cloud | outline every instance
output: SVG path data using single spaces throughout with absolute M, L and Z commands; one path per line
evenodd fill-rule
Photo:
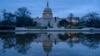
M 66 16 L 70 14 L 68 13 L 72 13 L 76 15 L 77 16 L 81 16 L 87 13 L 92 12 L 97 12 L 97 14 L 100 10 L 97 6 L 91 5 L 78 5 L 80 6 L 76 6 L 72 8 L 67 9 L 63 9 L 55 12 L 54 15 L 57 16 L 64 17 L 68 17 Z
M 93 12 L 92 11 L 100 13 L 100 6 L 99 8 L 100 3 L 99 5 L 100 0 L 76 0 L 78 1 L 74 0 L 49 0 L 50 6 L 54 14 L 54 16 L 64 17 L 68 17 L 66 16 L 70 13 L 73 13 L 78 16 L 84 15 L 85 14 L 89 12 Z M 6 8 L 8 12 L 9 11 L 13 12 L 17 10 L 17 8 L 22 7 L 23 7 L 23 6 L 28 8 L 29 12 L 30 10 L 32 14 L 32 17 L 42 16 L 43 11 L 46 5 L 47 0 L 9 0 L 3 1 L 5 0 L 0 0 L 0 10 L 5 8 L 5 10 Z

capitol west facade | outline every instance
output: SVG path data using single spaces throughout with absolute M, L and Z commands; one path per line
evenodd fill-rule
M 68 19 L 66 18 L 53 17 L 53 14 L 51 8 L 49 7 L 49 3 L 47 1 L 47 4 L 43 12 L 42 17 L 38 18 L 40 17 L 33 18 L 33 20 L 37 22 L 37 26 L 50 28 L 58 28 L 59 21 L 61 21 L 63 19 L 67 19 L 68 22 Z M 76 20 L 71 20 L 74 21 L 78 21 Z

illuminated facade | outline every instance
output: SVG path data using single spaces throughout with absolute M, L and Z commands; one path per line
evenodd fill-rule
M 43 12 L 43 13 L 42 17 L 33 18 L 33 20 L 37 22 L 38 23 L 37 26 L 45 27 L 49 28 L 53 28 L 57 29 L 59 25 L 58 26 L 59 21 L 62 21 L 60 20 L 65 19 L 69 22 L 67 18 L 68 17 L 64 18 L 54 17 L 51 9 L 49 6 L 49 5 L 48 1 L 47 4 Z M 78 23 L 79 21 L 75 19 L 71 20 L 74 24 Z

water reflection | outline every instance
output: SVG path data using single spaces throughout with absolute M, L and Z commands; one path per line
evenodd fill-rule
M 13 48 L 15 52 L 16 50 L 19 55 L 19 53 L 23 54 L 27 54 L 28 50 L 30 53 L 32 51 L 29 51 L 30 48 L 31 50 L 33 46 L 31 44 L 35 43 L 39 44 L 37 43 L 42 43 L 42 45 L 38 46 L 35 47 L 42 47 L 40 46 L 44 47 L 41 49 L 44 50 L 46 56 L 48 56 L 53 52 L 54 46 L 55 46 L 60 43 L 62 43 L 61 46 L 62 44 L 63 46 L 63 42 L 67 43 L 70 48 L 75 47 L 73 46 L 78 44 L 78 48 L 81 49 L 80 45 L 81 43 L 81 46 L 84 46 L 88 48 L 89 49 L 93 49 L 97 50 L 95 49 L 100 49 L 100 34 L 89 34 L 75 33 L 62 33 L 64 34 L 56 33 L 48 33 L 50 34 L 46 33 L 41 34 L 43 33 L 32 33 L 22 34 L 8 33 L 0 33 L 0 52 L 3 52 L 5 56 L 6 56 L 5 53 L 7 50 L 11 50 Z M 38 50 L 36 51 L 40 51 L 42 50 Z

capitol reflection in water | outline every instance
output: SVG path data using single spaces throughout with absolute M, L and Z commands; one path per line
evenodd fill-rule
M 29 33 L 23 34 L 7 33 L 0 33 L 0 56 L 63 56 L 61 55 L 66 56 L 74 56 L 72 55 L 77 56 L 100 56 L 100 34 L 90 34 L 74 33 Z

